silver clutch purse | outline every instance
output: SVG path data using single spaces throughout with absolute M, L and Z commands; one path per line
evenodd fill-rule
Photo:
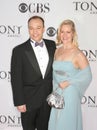
M 58 109 L 63 109 L 65 105 L 64 98 L 64 97 L 56 92 L 56 90 L 54 91 L 50 94 L 48 96 L 46 100 L 50 106 L 55 108 Z

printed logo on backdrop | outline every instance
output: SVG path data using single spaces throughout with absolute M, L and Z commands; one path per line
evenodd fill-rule
M 97 60 L 97 50 L 82 50 L 83 52 L 90 62 L 96 62 Z
M 9 37 L 20 37 L 21 33 L 22 26 L 21 25 L 17 26 L 19 25 L 0 25 L 0 35 L 7 35 Z
M 97 99 L 96 101 L 97 97 L 96 96 L 92 96 L 88 95 L 90 96 L 83 96 L 81 104 L 83 105 L 86 104 L 88 108 L 89 107 L 97 108 Z
M 8 127 L 21 127 L 21 120 L 20 116 L 12 115 L 7 115 L 1 114 L 0 117 L 0 130 L 3 129 L 7 128 Z
M 21 3 L 18 7 L 19 11 L 22 13 L 30 12 L 31 13 L 49 13 L 50 11 L 50 4 L 48 2 L 42 3 L 38 2 L 40 3 L 31 3 L 29 4 L 25 3 Z
M 50 37 L 51 37 L 55 36 L 56 32 L 57 32 L 55 28 L 53 27 L 48 27 L 46 31 L 47 35 Z
M 6 81 L 10 82 L 11 76 L 10 72 L 8 71 L 1 70 L 0 73 L 0 80 L 5 81 Z
M 89 12 L 91 14 L 97 14 L 97 2 L 93 1 L 83 1 L 79 0 L 81 1 L 73 1 L 74 11 L 79 12 L 84 12 L 82 13 Z

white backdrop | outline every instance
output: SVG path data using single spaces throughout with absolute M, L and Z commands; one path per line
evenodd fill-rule
M 20 0 L 2 0 L 0 4 L 0 45 L 1 43 L 0 50 L 0 130 L 22 130 L 20 118 L 20 114 L 16 109 L 13 104 L 13 101 L 10 80 L 10 63 L 11 55 L 13 47 L 19 44 L 20 44 L 29 38 L 27 26 L 27 21 L 30 16 L 38 14 L 44 18 L 46 27 L 45 30 L 44 37 L 50 39 L 55 40 L 57 28 L 61 22 L 65 19 L 71 19 L 75 22 L 78 35 L 79 46 L 89 60 L 91 66 L 93 77 L 93 79 L 82 100 L 82 106 L 83 120 L 84 130 L 97 130 L 97 97 L 97 78 L 96 80 L 97 72 L 97 0 Z

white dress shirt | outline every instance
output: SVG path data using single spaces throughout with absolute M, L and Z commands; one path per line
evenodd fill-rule
M 37 46 L 35 48 L 35 41 L 32 42 L 31 40 L 31 44 L 35 53 L 37 61 L 39 65 L 41 73 L 42 73 L 42 77 L 44 78 L 47 67 L 49 59 L 48 52 L 45 44 L 43 40 L 43 45 L 44 43 L 43 47 Z

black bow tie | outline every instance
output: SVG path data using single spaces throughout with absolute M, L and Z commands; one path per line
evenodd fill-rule
M 39 43 L 37 42 L 35 42 L 35 47 L 39 46 L 42 47 L 43 47 L 44 43 L 43 45 L 43 41 Z

